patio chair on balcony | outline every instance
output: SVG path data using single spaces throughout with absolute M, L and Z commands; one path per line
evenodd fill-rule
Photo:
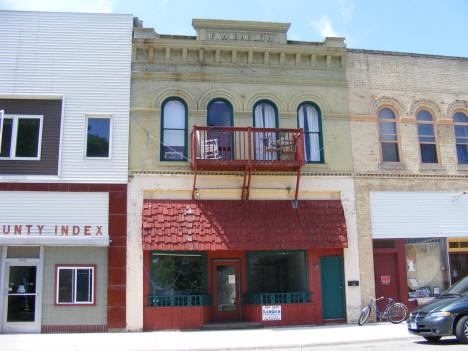
M 200 149 L 201 159 L 219 159 L 219 155 L 218 151 L 219 149 L 218 144 L 218 140 L 216 139 L 208 139 L 201 142 Z

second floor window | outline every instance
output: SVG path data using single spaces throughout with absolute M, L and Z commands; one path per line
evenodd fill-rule
M 379 110 L 378 116 L 379 122 L 380 142 L 381 154 L 382 162 L 400 162 L 399 151 L 399 145 L 397 127 L 396 118 L 395 114 L 391 109 L 387 108 L 383 108 Z
M 184 161 L 187 155 L 186 149 L 187 131 L 187 122 L 186 104 L 181 100 L 176 98 L 172 98 L 163 102 L 162 113 L 161 147 L 161 160 L 170 161 Z
M 39 160 L 41 155 L 42 128 L 43 122 L 43 116 L 31 115 L 4 115 L 2 119 L 0 119 L 0 143 L 0 158 L 14 159 Z
M 417 118 L 418 132 L 420 148 L 421 162 L 424 163 L 438 163 L 437 151 L 435 133 L 434 123 L 432 114 L 426 110 L 420 110 L 417 114 Z
M 456 112 L 453 117 L 455 133 L 456 143 L 456 148 L 458 160 L 458 164 L 468 164 L 468 118 L 466 114 L 462 112 Z
M 111 118 L 97 118 L 87 117 L 87 128 L 86 151 L 86 157 L 91 158 L 110 158 L 111 124 Z
M 298 122 L 299 128 L 303 128 L 304 132 L 305 160 L 310 163 L 317 162 L 323 162 L 322 141 L 320 116 L 317 108 L 313 105 L 309 103 L 304 103 L 299 106 L 298 113 Z

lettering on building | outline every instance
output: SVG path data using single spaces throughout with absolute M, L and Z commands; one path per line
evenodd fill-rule
M 103 236 L 108 234 L 104 232 L 104 226 L 100 225 L 71 225 L 55 224 L 51 225 L 39 224 L 0 224 L 0 235 L 23 236 Z
M 273 42 L 273 37 L 270 33 L 247 32 L 238 32 L 216 31 L 208 31 L 208 39 L 216 41 L 238 41 L 261 42 Z

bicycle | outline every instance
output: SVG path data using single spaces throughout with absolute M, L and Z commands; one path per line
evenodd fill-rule
M 376 302 L 385 298 L 381 297 L 377 299 L 370 297 L 370 301 L 368 305 L 363 309 L 359 318 L 358 323 L 361 326 L 366 323 L 369 317 L 372 308 L 374 308 L 375 312 L 377 318 L 382 319 L 387 319 L 391 322 L 395 324 L 401 323 L 406 319 L 408 314 L 408 310 L 406 306 L 402 303 L 398 302 L 392 302 L 395 300 L 391 298 L 386 298 L 387 302 L 384 310 L 382 313 L 379 309 Z

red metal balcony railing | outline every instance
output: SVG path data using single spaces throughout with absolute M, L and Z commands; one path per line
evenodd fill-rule
M 254 128 L 250 127 L 218 127 L 194 126 L 191 135 L 191 154 L 192 168 L 195 172 L 194 187 L 195 190 L 196 174 L 199 170 L 236 170 L 245 172 L 243 192 L 243 198 L 248 198 L 248 184 L 246 196 L 244 196 L 246 176 L 247 174 L 249 184 L 251 171 L 293 171 L 298 173 L 297 186 L 299 181 L 300 170 L 304 163 L 303 129 Z
M 304 166 L 303 129 L 285 129 L 242 127 L 208 127 L 194 126 L 192 132 L 192 169 L 205 170 L 244 170 L 246 166 L 250 166 L 253 170 L 296 171 L 298 167 Z

